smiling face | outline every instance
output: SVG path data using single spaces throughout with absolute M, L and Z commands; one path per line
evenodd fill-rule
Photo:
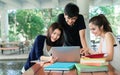
M 77 19 L 77 17 L 76 16 L 72 17 L 68 17 L 70 16 L 64 14 L 65 21 L 66 21 L 69 26 L 75 25 L 74 24 Z
M 89 22 L 89 27 L 92 33 L 96 36 L 100 36 L 102 33 L 103 29 L 102 25 L 100 28 L 96 25 L 95 25 L 91 22 L 90 24 Z
M 59 29 L 55 29 L 52 33 L 50 38 L 52 42 L 54 42 L 58 40 L 60 38 L 61 32 Z

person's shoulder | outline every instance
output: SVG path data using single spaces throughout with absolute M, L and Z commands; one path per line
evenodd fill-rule
M 59 16 L 64 16 L 64 13 L 60 13 Z
M 80 16 L 84 16 L 81 14 L 77 15 Z
M 110 39 L 112 39 L 113 41 L 114 37 L 114 36 L 112 32 L 108 32 L 106 33 L 105 34 L 105 38 Z
M 47 37 L 44 35 L 39 35 L 35 38 L 39 39 L 43 38 L 43 39 Z
M 105 33 L 105 36 L 113 36 L 113 33 L 112 32 L 109 32 Z
M 83 15 L 81 14 L 78 15 L 79 18 L 83 18 Z
M 62 13 L 57 16 L 59 17 L 64 17 L 64 14 Z
M 62 13 L 60 14 L 59 14 L 57 19 L 58 23 L 60 23 L 62 26 L 65 21 L 64 14 Z

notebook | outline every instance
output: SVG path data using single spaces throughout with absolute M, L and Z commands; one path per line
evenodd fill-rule
M 54 57 L 57 57 L 57 62 L 80 62 L 80 47 L 78 46 L 63 46 L 61 47 L 54 47 L 50 48 L 53 49 L 49 51 L 51 51 L 51 55 Z
M 46 66 L 45 65 L 44 70 L 70 70 L 74 68 L 76 63 L 72 62 L 56 62 L 48 66 Z
M 78 72 L 93 72 L 104 71 L 108 71 L 108 67 L 106 66 L 91 66 L 79 64 L 75 64 L 76 67 Z

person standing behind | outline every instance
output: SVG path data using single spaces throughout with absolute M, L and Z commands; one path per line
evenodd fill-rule
M 38 60 L 40 60 L 40 57 L 45 56 L 51 56 L 50 53 L 50 51 L 51 47 L 56 46 L 63 46 L 63 41 L 64 39 L 63 34 L 63 30 L 61 26 L 56 22 L 52 24 L 51 25 L 48 29 L 47 34 L 47 36 L 42 35 L 38 35 L 35 40 L 32 48 L 30 53 L 29 54 L 28 58 L 26 62 L 21 71 L 23 73 L 33 65 L 36 63 L 31 63 L 31 61 Z
M 79 14 L 79 10 L 78 6 L 72 3 L 68 3 L 65 7 L 64 9 L 64 13 L 58 15 L 58 22 L 61 26 L 62 25 L 64 32 L 65 43 L 63 44 L 66 46 L 81 46 L 79 47 L 84 48 L 84 50 L 87 50 L 88 49 L 85 36 L 85 30 L 86 28 L 84 20 L 83 15 Z
M 96 36 L 100 36 L 100 43 L 97 51 L 96 52 L 93 50 L 94 51 L 90 50 L 89 51 L 90 54 L 97 54 L 102 53 L 106 54 L 104 55 L 106 59 L 106 61 L 110 62 L 111 65 L 109 65 L 109 72 L 110 70 L 109 74 L 110 73 L 109 75 L 115 75 L 114 72 L 113 67 L 112 69 L 111 64 L 116 70 L 120 71 L 120 66 L 119 68 L 120 64 L 119 65 L 120 56 L 119 58 L 120 52 L 120 46 L 118 41 L 113 34 L 112 30 L 110 26 L 110 24 L 106 17 L 102 14 L 100 14 L 100 15 L 92 17 L 89 21 L 89 27 L 92 33 Z

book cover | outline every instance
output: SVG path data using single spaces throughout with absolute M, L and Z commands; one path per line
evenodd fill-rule
M 80 63 L 88 63 L 86 62 L 95 63 L 105 63 L 106 62 L 106 58 L 93 58 L 83 57 L 80 59 Z
M 108 71 L 108 67 L 106 66 L 93 66 L 83 65 L 78 63 L 76 64 L 75 65 L 78 72 L 78 75 L 79 75 L 80 72 L 91 72 L 104 71 Z
M 44 70 L 70 70 L 74 68 L 76 63 L 72 62 L 56 62 L 48 66 L 44 67 Z
M 88 55 L 85 57 L 94 58 L 103 58 L 104 57 L 104 53 L 101 53 L 97 54 Z
M 88 62 L 84 63 L 79 63 L 83 65 L 96 66 L 101 66 L 108 65 L 108 62 L 102 63 L 96 62 L 98 63 L 94 62 Z

